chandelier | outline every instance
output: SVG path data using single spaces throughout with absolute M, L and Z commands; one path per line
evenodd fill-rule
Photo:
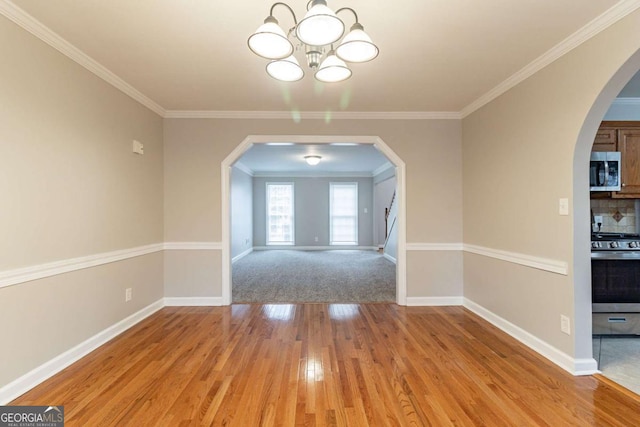
M 312 0 L 307 3 L 307 13 L 299 23 L 292 8 L 285 3 L 277 2 L 271 6 L 270 14 L 259 28 L 248 38 L 249 49 L 259 56 L 271 60 L 266 67 L 267 74 L 278 80 L 288 82 L 298 81 L 304 77 L 304 71 L 293 54 L 296 49 L 304 52 L 308 65 L 314 72 L 315 78 L 322 82 L 338 82 L 348 79 L 353 74 L 345 62 L 358 63 L 370 61 L 377 57 L 379 50 L 364 30 L 355 11 L 347 7 L 341 8 L 334 12 L 327 6 L 326 0 Z M 273 13 L 276 6 L 282 6 L 288 9 L 293 16 L 294 26 L 286 33 L 279 25 Z M 347 35 L 342 39 L 345 29 L 345 23 L 336 15 L 344 11 L 348 11 L 354 14 L 355 21 Z M 334 45 L 342 38 L 341 42 L 334 49 Z

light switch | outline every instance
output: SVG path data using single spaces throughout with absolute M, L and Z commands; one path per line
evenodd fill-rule
M 137 154 L 143 155 L 144 153 L 144 148 L 142 143 L 136 140 L 133 140 L 133 152 Z
M 569 215 L 569 202 L 568 198 L 560 198 L 559 201 L 559 215 L 561 215 L 565 216 Z
M 365 214 L 368 213 L 368 208 L 364 208 L 364 212 Z

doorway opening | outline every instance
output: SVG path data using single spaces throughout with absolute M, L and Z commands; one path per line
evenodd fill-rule
M 406 203 L 405 164 L 387 145 L 381 138 L 374 136 L 294 136 L 254 135 L 246 138 L 236 148 L 222 163 L 222 257 L 222 297 L 224 306 L 232 303 L 231 229 L 232 225 L 231 212 L 231 201 L 232 167 L 251 147 L 262 144 L 271 144 L 283 141 L 298 145 L 318 145 L 327 144 L 352 145 L 356 144 L 373 146 L 385 156 L 395 168 L 395 174 L 397 190 L 395 201 L 397 212 L 397 231 L 395 281 L 395 302 L 400 305 L 406 305 Z
M 640 51 L 638 51 L 618 70 L 601 91 L 588 113 L 580 131 L 574 152 L 573 167 L 573 193 L 574 197 L 573 228 L 574 239 L 573 246 L 573 255 L 575 330 L 575 352 L 578 363 L 576 374 L 598 372 L 597 362 L 594 358 L 592 294 L 591 269 L 591 233 L 590 214 L 591 208 L 589 182 L 589 169 L 590 157 L 596 133 L 602 121 L 609 110 L 613 102 L 624 87 L 640 69 Z

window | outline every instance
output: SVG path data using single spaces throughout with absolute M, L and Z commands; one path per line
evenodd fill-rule
M 358 190 L 357 183 L 330 183 L 330 245 L 358 245 Z
M 294 192 L 293 183 L 267 183 L 266 193 L 267 207 L 267 245 L 294 245 Z

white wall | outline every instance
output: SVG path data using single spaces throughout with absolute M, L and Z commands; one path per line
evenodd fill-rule
M 244 172 L 236 167 L 233 167 L 231 173 L 231 186 L 230 199 L 231 205 L 231 257 L 234 258 L 250 250 L 253 246 L 253 177 Z

